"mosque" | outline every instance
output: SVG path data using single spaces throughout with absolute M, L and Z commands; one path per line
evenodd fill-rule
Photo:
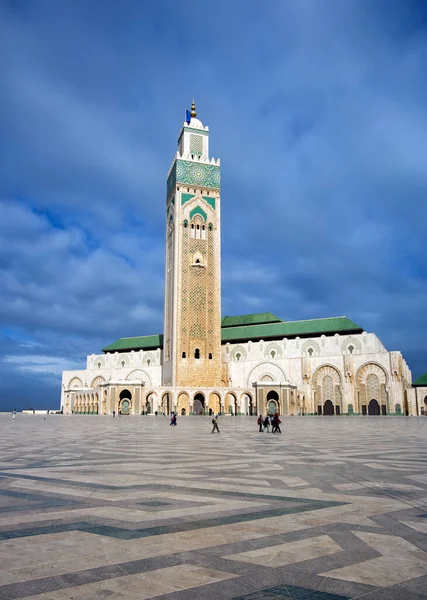
M 65 413 L 110 415 L 114 412 L 129 415 L 176 412 L 180 415 L 221 414 L 252 415 L 278 411 L 282 415 L 418 415 L 424 406 L 423 388 L 426 394 L 425 409 L 427 414 L 427 387 L 412 388 L 410 371 L 400 351 L 388 351 L 374 333 L 370 333 L 345 316 L 296 321 L 284 321 L 270 312 L 235 316 L 221 316 L 221 231 L 220 160 L 211 158 L 209 152 L 209 128 L 197 119 L 194 102 L 179 133 L 177 150 L 167 177 L 165 244 L 165 293 L 163 334 L 122 338 L 105 347 L 100 354 L 88 355 L 86 369 L 62 372 L 61 410 Z

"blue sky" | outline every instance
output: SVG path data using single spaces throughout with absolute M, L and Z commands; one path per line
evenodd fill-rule
M 210 127 L 210 153 L 222 163 L 222 274 L 223 314 L 270 311 L 287 320 L 345 315 L 379 336 L 388 349 L 402 351 L 416 377 L 427 370 L 427 89 L 424 70 L 427 62 L 427 9 L 426 2 L 326 0 L 221 0 L 192 3 L 96 0 L 30 1 L 9 0 L 0 4 L 0 198 L 1 206 L 0 285 L 0 409 L 58 406 L 61 370 L 84 367 L 86 355 L 121 337 L 162 332 L 165 182 L 186 108 L 195 96 L 200 119 Z

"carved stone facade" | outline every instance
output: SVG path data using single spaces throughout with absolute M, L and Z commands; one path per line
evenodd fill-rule
M 61 407 L 65 413 L 129 414 L 176 413 L 184 415 L 217 413 L 240 414 L 263 414 L 277 411 L 284 415 L 411 415 L 420 414 L 421 403 L 427 413 L 427 385 L 418 392 L 426 395 L 419 401 L 411 384 L 411 374 L 400 352 L 388 352 L 374 334 L 365 332 L 353 323 L 320 329 L 315 321 L 284 323 L 269 313 L 267 326 L 268 339 L 260 339 L 258 326 L 247 326 L 240 337 L 231 335 L 233 342 L 221 342 L 220 161 L 209 157 L 209 129 L 198 120 L 193 106 L 190 121 L 184 123 L 178 139 L 178 148 L 168 175 L 166 208 L 164 335 L 131 339 L 129 348 L 123 340 L 104 349 L 105 354 L 88 356 L 86 370 L 63 372 Z M 272 335 L 269 323 L 276 323 L 279 332 L 288 326 L 289 335 Z M 249 315 L 249 325 L 262 315 Z M 244 318 L 226 317 L 237 322 Z

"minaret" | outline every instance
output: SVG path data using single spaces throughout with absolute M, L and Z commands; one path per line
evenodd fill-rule
M 212 387 L 220 385 L 221 375 L 221 346 L 220 231 L 220 161 L 209 157 L 209 131 L 196 116 L 195 101 L 187 115 L 178 138 L 178 149 L 168 175 L 166 209 L 166 246 L 163 360 L 163 386 Z

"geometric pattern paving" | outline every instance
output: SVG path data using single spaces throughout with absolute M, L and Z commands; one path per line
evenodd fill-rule
M 151 598 L 174 600 L 206 599 L 271 600 L 279 598 L 313 600 L 342 600 L 359 597 L 368 600 L 419 600 L 427 597 L 427 419 L 396 417 L 282 417 L 282 434 L 259 433 L 255 417 L 220 417 L 221 434 L 211 434 L 211 417 L 178 417 L 178 427 L 170 427 L 167 417 L 16 416 L 0 414 L 0 599 L 95 600 L 107 598 L 127 600 Z

